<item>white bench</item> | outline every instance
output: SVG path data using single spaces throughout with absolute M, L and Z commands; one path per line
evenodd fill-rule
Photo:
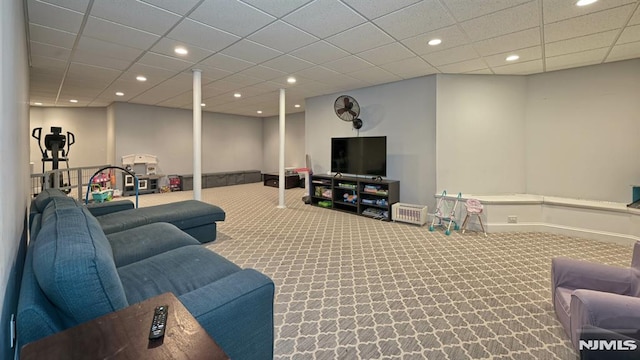
M 527 194 L 487 195 L 462 194 L 462 202 L 469 198 L 476 198 L 484 205 L 483 220 L 487 226 L 487 232 L 547 232 L 631 245 L 640 239 L 640 210 L 628 207 L 623 203 L 557 197 Z M 463 202 L 458 207 L 458 219 L 463 219 L 465 214 Z M 472 223 L 470 227 L 474 228 L 480 225 Z M 441 194 L 436 194 L 437 199 Z

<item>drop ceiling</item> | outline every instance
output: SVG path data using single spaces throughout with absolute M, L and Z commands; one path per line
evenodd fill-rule
M 114 101 L 192 109 L 192 69 L 201 69 L 203 110 L 249 116 L 273 116 L 278 114 L 279 89 L 286 89 L 286 113 L 304 111 L 304 98 L 339 92 L 431 74 L 533 74 L 640 57 L 640 0 L 601 0 L 589 6 L 579 7 L 570 0 L 203 0 L 26 0 L 30 70 L 30 102 L 47 106 L 105 107 Z M 173 51 L 178 45 L 188 49 L 188 55 L 178 55 Z M 440 45 L 430 46 L 427 41 L 436 38 L 443 40 Z M 518 60 L 509 62 L 504 59 L 511 54 L 520 55 Z M 291 86 L 285 79 L 293 75 L 298 81 Z M 143 74 L 148 80 L 141 83 L 134 78 Z

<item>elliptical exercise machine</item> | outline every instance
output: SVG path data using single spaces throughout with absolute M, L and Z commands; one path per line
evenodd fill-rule
M 47 134 L 42 142 L 42 128 L 38 127 L 33 129 L 32 133 L 32 137 L 37 139 L 42 156 L 42 172 L 44 177 L 45 169 L 45 165 L 48 161 L 52 163 L 52 170 L 56 170 L 59 169 L 59 162 L 63 160 L 66 164 L 67 172 L 67 178 L 70 183 L 65 183 L 62 174 L 59 175 L 59 187 L 62 188 L 69 186 L 71 181 L 70 177 L 68 157 L 69 156 L 70 148 L 75 142 L 75 135 L 67 130 L 66 136 L 62 134 L 62 127 L 51 127 L 51 134 Z M 55 174 L 51 173 L 48 180 L 48 187 L 53 189 L 55 181 Z M 44 185 L 45 180 L 43 176 L 42 183 L 42 189 L 46 188 Z M 69 193 L 71 189 L 63 189 L 64 192 Z M 44 149 L 41 143 L 44 142 Z M 49 156 L 49 151 L 51 152 L 51 156 Z

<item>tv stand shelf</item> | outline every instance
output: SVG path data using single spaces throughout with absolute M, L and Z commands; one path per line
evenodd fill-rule
M 351 177 L 345 176 L 337 177 L 326 175 L 312 175 L 310 192 L 312 205 L 324 207 L 370 217 L 389 221 L 392 220 L 391 215 L 391 205 L 395 203 L 399 202 L 399 181 L 393 180 L 376 180 L 369 177 Z

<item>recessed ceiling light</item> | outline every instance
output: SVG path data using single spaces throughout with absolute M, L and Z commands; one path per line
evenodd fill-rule
M 257 111 L 258 114 L 262 114 L 262 111 L 260 110 Z
M 124 96 L 124 93 L 122 92 L 116 92 L 115 95 L 118 96 Z
M 43 105 L 43 103 L 39 102 L 35 102 L 34 105 L 39 106 Z
M 519 56 L 514 54 L 515 55 L 509 55 L 506 59 L 506 61 L 515 61 L 519 59 Z
M 234 97 L 239 98 L 242 96 L 240 93 L 234 93 Z
M 74 103 L 78 103 L 78 100 L 74 99 L 70 99 L 69 102 Z
M 437 39 L 433 39 L 428 42 L 428 46 L 429 45 L 433 46 L 438 45 L 442 43 L 442 41 L 443 40 L 435 38 Z
M 289 77 L 288 76 L 287 81 L 289 84 L 293 84 L 296 83 L 296 78 L 294 77 Z
M 205 107 L 206 105 L 206 103 L 201 103 L 201 105 L 200 103 L 201 107 Z
M 188 50 L 186 48 L 182 47 L 176 47 L 174 50 L 175 53 L 180 55 L 184 55 L 188 54 Z
M 580 0 L 576 2 L 577 7 L 578 6 L 584 6 L 592 4 L 598 1 L 596 0 Z
M 300 108 L 300 105 L 299 104 L 295 104 L 294 107 L 296 108 Z
M 147 78 L 144 76 L 140 75 L 136 77 L 136 81 L 137 80 L 142 82 L 147 81 Z

